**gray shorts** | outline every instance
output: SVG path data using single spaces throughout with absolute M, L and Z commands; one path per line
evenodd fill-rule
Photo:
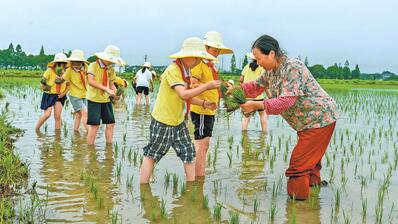
M 174 149 L 177 155 L 182 161 L 184 163 L 193 163 L 195 159 L 195 148 L 189 135 L 189 134 L 185 121 L 176 126 L 170 126 L 157 121 L 153 117 L 150 126 L 150 137 L 148 145 L 144 147 L 144 155 L 153 159 L 157 162 L 166 154 L 171 147 Z
M 82 110 L 82 109 L 86 109 L 87 107 L 87 99 L 83 98 L 79 98 L 68 95 L 69 101 L 70 101 L 75 112 L 78 112 Z

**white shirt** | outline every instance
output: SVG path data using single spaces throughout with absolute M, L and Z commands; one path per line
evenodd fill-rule
M 145 87 L 149 87 L 149 83 L 152 78 L 152 74 L 147 68 L 143 74 L 141 68 L 136 74 L 137 87 L 140 86 Z

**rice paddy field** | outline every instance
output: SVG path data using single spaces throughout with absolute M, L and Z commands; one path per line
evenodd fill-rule
M 14 144 L 16 153 L 29 165 L 29 176 L 20 190 L 13 197 L 5 199 L 12 202 L 15 212 L 6 222 L 67 223 L 265 223 L 398 223 L 398 119 L 398 87 L 392 85 L 387 88 L 373 88 L 326 84 L 325 89 L 339 104 L 341 117 L 337 124 L 336 130 L 323 161 L 322 177 L 330 183 L 327 187 L 312 188 L 310 200 L 293 202 L 286 194 L 286 179 L 284 172 L 288 165 L 291 151 L 296 142 L 296 134 L 280 116 L 271 116 L 268 120 L 268 133 L 262 133 L 257 116 L 253 117 L 247 133 L 241 133 L 241 114 L 236 112 L 227 117 L 223 107 L 218 111 L 213 136 L 207 158 L 206 177 L 193 183 L 186 183 L 181 162 L 172 148 L 156 167 L 150 186 L 139 186 L 139 169 L 143 156 L 142 148 L 147 144 L 149 136 L 150 108 L 134 105 L 134 96 L 130 88 L 125 102 L 118 102 L 115 106 L 116 125 L 113 145 L 105 146 L 103 128 L 99 133 L 95 147 L 87 147 L 85 135 L 72 132 L 73 121 L 71 105 L 67 102 L 63 112 L 63 124 L 60 132 L 54 132 L 54 122 L 51 118 L 38 134 L 34 130 L 34 125 L 41 113 L 40 108 L 41 93 L 38 87 L 40 79 L 0 77 L 0 88 L 5 97 L 0 100 L 0 108 L 7 111 L 11 124 L 26 131 Z M 192 132 L 192 124 L 187 124 Z M 156 97 L 152 95 L 151 104 Z

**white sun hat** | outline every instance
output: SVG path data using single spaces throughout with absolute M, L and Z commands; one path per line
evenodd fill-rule
M 204 37 L 204 41 L 205 45 L 215 48 L 220 49 L 220 54 L 229 54 L 233 53 L 233 50 L 229 48 L 224 45 L 222 35 L 218 32 L 214 31 L 210 31 L 206 33 Z
M 67 56 L 63 53 L 57 53 L 54 58 L 53 61 L 48 63 L 48 67 L 50 67 L 54 66 L 54 64 L 58 62 L 62 62 L 66 63 L 67 61 Z
M 143 64 L 143 68 L 144 67 L 150 68 L 151 67 L 151 63 L 150 62 L 146 62 Z
M 84 56 L 84 52 L 82 50 L 76 49 L 74 50 L 73 50 L 71 54 L 67 60 L 70 61 L 76 61 L 81 62 L 88 63 Z
M 253 60 L 255 60 L 255 58 L 252 52 L 248 52 L 250 53 L 246 53 L 246 57 L 251 58 Z
M 107 61 L 123 66 L 126 64 L 125 61 L 121 58 L 120 53 L 120 49 L 117 47 L 113 45 L 108 45 L 103 52 L 95 53 L 95 57 L 96 56 L 101 59 Z
M 216 58 L 209 54 L 206 50 L 204 42 L 199 38 L 197 37 L 191 37 L 184 40 L 180 51 L 170 56 L 170 58 L 182 58 L 193 57 L 200 58 L 208 60 L 217 60 Z

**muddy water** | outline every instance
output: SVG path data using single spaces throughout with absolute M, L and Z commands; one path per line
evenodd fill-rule
M 296 133 L 278 116 L 269 117 L 269 130 L 267 134 L 261 134 L 257 116 L 252 118 L 249 133 L 240 132 L 241 115 L 237 112 L 227 118 L 222 110 L 218 113 L 208 158 L 206 179 L 200 179 L 192 184 L 185 184 L 182 165 L 172 148 L 155 168 L 153 182 L 148 186 L 140 186 L 138 182 L 142 149 L 148 141 L 150 116 L 147 107 L 134 107 L 134 99 L 130 91 L 125 103 L 119 103 L 115 106 L 116 126 L 113 145 L 105 145 L 103 128 L 99 133 L 95 147 L 87 147 L 84 135 L 72 132 L 71 105 L 67 103 L 63 113 L 64 124 L 60 132 L 54 132 L 54 122 L 51 118 L 38 134 L 32 129 L 41 113 L 39 107 L 41 94 L 32 84 L 14 85 L 12 79 L 9 84 L 0 85 L 7 97 L 0 101 L 1 109 L 9 102 L 8 111 L 13 125 L 25 130 L 25 134 L 14 144 L 21 158 L 29 163 L 30 173 L 27 187 L 36 182 L 39 197 L 47 201 L 46 213 L 37 218 L 40 222 L 57 223 L 71 222 L 86 223 L 108 223 L 112 222 L 135 223 L 210 223 L 217 222 L 215 207 L 221 206 L 221 223 L 228 223 L 233 214 L 239 214 L 239 223 L 325 223 L 349 221 L 353 223 L 375 223 L 380 215 L 376 215 L 376 207 L 382 208 L 382 223 L 398 223 L 398 212 L 395 200 L 398 196 L 398 180 L 396 160 L 398 160 L 398 137 L 397 120 L 398 96 L 396 90 L 367 90 L 329 91 L 341 106 L 342 115 L 326 156 L 323 161 L 323 178 L 331 182 L 328 187 L 312 190 L 312 199 L 302 202 L 291 202 L 286 195 L 286 179 L 283 174 L 287 167 L 291 151 L 296 141 Z M 379 198 L 378 193 L 385 182 L 386 189 L 384 197 Z M 23 194 L 20 199 L 28 198 L 29 194 Z M 362 207 L 366 201 L 366 216 Z M 254 212 L 256 201 L 259 207 Z M 27 209 L 22 205 L 19 210 Z

